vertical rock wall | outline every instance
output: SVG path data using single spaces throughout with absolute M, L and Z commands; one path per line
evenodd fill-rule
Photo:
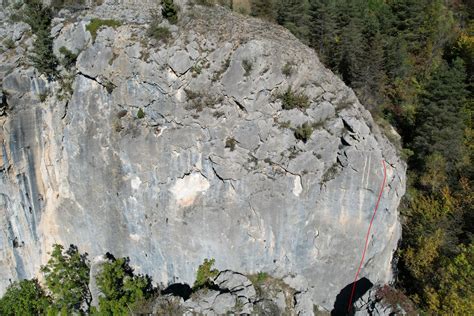
M 73 73 L 72 96 L 63 98 L 64 86 L 58 81 L 49 82 L 23 63 L 9 50 L 0 55 L 11 67 L 2 74 L 2 86 L 8 105 L 6 116 L 1 117 L 2 163 L 0 175 L 0 226 L 0 284 L 3 290 L 10 280 L 35 276 L 53 243 L 74 244 L 94 257 L 109 251 L 118 256 L 130 256 L 138 272 L 151 274 L 156 282 L 193 282 L 197 266 L 206 258 L 216 258 L 216 267 L 249 273 L 265 271 L 281 277 L 296 275 L 300 287 L 309 291 L 317 304 L 330 308 L 340 290 L 352 281 L 363 249 L 365 235 L 383 178 L 382 159 L 387 162 L 388 177 L 361 276 L 376 282 L 391 281 L 391 258 L 401 235 L 397 209 L 405 185 L 405 165 L 350 89 L 320 63 L 315 53 L 281 28 L 237 15 L 220 8 L 202 10 L 195 7 L 192 17 L 184 16 L 180 25 L 171 27 L 172 39 L 167 44 L 150 41 L 146 34 L 146 17 L 139 8 L 106 1 L 102 6 L 54 21 L 55 49 L 64 46 L 80 55 Z M 284 110 L 277 96 L 289 88 L 309 96 L 309 109 Z M 124 24 L 117 28 L 101 28 L 94 42 L 86 30 L 87 23 L 93 16 L 120 19 Z M 295 138 L 295 129 L 307 122 L 315 129 L 306 143 Z M 29 50 L 27 33 L 17 40 L 15 49 Z M 286 65 L 291 66 L 291 74 L 283 74 Z M 144 118 L 137 118 L 138 109 L 144 110 Z

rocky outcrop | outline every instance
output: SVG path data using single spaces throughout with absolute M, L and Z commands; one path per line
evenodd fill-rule
M 387 285 L 379 285 L 375 285 L 375 286 L 368 291 L 358 300 L 354 304 L 354 309 L 355 315 L 360 316 L 379 315 L 383 316 L 396 315 L 418 315 L 414 306 L 410 299 L 400 292 Z
M 183 297 L 175 293 L 168 293 L 167 289 L 159 296 L 142 309 L 142 313 L 160 315 L 164 314 L 197 315 L 226 315 L 230 313 L 240 315 L 312 315 L 314 306 L 308 293 L 302 293 L 297 291 L 282 280 L 263 274 L 248 277 L 236 272 L 226 270 L 221 272 L 212 282 L 212 287 L 198 290 L 192 293 L 190 297 Z M 300 303 L 303 299 L 311 303 L 308 310 Z
M 53 25 L 56 52 L 62 46 L 79 55 L 75 67 L 64 80 L 49 81 L 29 66 L 27 56 L 33 40 L 25 24 L 12 24 L 2 12 L 1 36 L 15 39 L 14 48 L 4 47 L 0 59 L 0 80 L 7 110 L 1 120 L 2 159 L 0 169 L 0 285 L 3 290 L 10 280 L 33 277 L 46 259 L 53 243 L 74 244 L 94 257 L 109 251 L 118 256 L 129 256 L 139 273 L 148 273 L 159 283 L 193 282 L 196 268 L 206 258 L 216 258 L 216 267 L 252 274 L 263 270 L 281 278 L 297 276 L 314 303 L 330 309 L 338 292 L 352 281 L 363 248 L 365 235 L 383 177 L 382 160 L 387 162 L 387 183 L 376 219 L 361 275 L 376 283 L 392 279 L 391 259 L 401 233 L 397 208 L 405 186 L 405 165 L 351 90 L 320 63 L 315 53 L 281 27 L 233 13 L 221 7 L 206 8 L 182 6 L 179 26 L 169 26 L 173 37 L 167 43 L 151 40 L 146 34 L 151 2 L 127 0 L 122 3 L 107 0 L 100 6 L 74 13 L 60 12 Z M 278 95 L 290 89 L 309 97 L 309 108 L 284 110 Z M 94 42 L 85 27 L 93 17 L 121 20 L 121 27 L 101 27 Z M 296 139 L 294 129 L 307 122 L 315 129 L 306 142 Z

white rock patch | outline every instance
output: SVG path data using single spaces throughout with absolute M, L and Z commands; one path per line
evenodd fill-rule
M 299 197 L 303 190 L 303 188 L 301 182 L 301 177 L 299 176 L 295 176 L 294 181 L 293 194 L 298 197 Z
M 137 190 L 138 190 L 142 182 L 140 179 L 141 178 L 136 177 L 131 180 L 131 185 L 132 189 Z
M 186 207 L 192 205 L 199 193 L 204 192 L 208 190 L 210 186 L 208 180 L 199 173 L 193 173 L 189 175 L 177 180 L 173 187 L 170 190 L 176 200 L 178 205 L 182 207 Z

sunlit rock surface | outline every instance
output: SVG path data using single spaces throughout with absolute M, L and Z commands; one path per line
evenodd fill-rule
M 72 77 L 73 96 L 64 97 L 64 84 L 46 79 L 29 66 L 27 56 L 33 41 L 28 25 L 8 22 L 8 10 L 1 14 L 0 36 L 15 38 L 15 48 L 3 48 L 0 57 L 0 80 L 2 87 L 0 202 L 0 285 L 3 290 L 11 280 L 34 277 L 46 259 L 53 243 L 74 244 L 94 257 L 109 251 L 118 256 L 129 256 L 137 272 L 150 274 L 159 283 L 193 282 L 198 265 L 206 258 L 216 258 L 216 267 L 249 273 L 265 271 L 279 277 L 297 275 L 316 304 L 332 309 L 338 291 L 353 281 L 363 248 L 366 233 L 383 178 L 382 160 L 387 163 L 387 181 L 371 235 L 365 262 L 360 275 L 375 283 L 384 283 L 392 279 L 391 260 L 400 236 L 400 226 L 397 208 L 405 189 L 405 166 L 396 151 L 349 88 L 321 64 L 314 52 L 281 27 L 233 13 L 223 8 L 182 7 L 182 18 L 179 26 L 171 26 L 172 38 L 168 43 L 157 43 L 145 35 L 152 1 L 126 1 L 121 5 L 113 1 L 104 1 L 104 5 L 73 13 L 63 11 L 54 21 L 55 51 L 64 46 L 79 55 Z M 289 87 L 310 97 L 311 104 L 307 110 L 284 110 L 277 96 Z M 94 42 L 85 27 L 93 17 L 116 19 L 123 23 L 117 28 L 101 28 Z M 294 129 L 306 122 L 315 127 L 307 143 L 294 138 Z M 286 65 L 291 65 L 291 74 L 283 73 Z M 145 118 L 136 117 L 140 108 Z

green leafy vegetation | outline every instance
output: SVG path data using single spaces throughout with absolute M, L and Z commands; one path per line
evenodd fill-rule
M 73 92 L 73 85 L 75 77 L 74 74 L 69 74 L 59 77 L 58 79 L 61 89 L 58 93 L 57 96 L 59 100 L 66 100 L 70 98 Z
M 214 262 L 215 264 L 215 259 L 205 259 L 203 263 L 199 267 L 197 271 L 196 279 L 193 286 L 193 289 L 197 289 L 205 287 L 209 287 L 212 283 L 212 279 L 216 277 L 219 273 L 219 271 L 218 270 L 213 268 Z
M 36 39 L 33 45 L 33 54 L 29 57 L 34 66 L 40 73 L 44 74 L 50 78 L 54 78 L 57 74 L 57 69 L 58 61 L 53 52 L 53 39 L 51 36 L 51 28 L 52 12 L 50 8 L 43 5 L 40 0 L 27 0 L 23 9 L 19 14 L 24 22 L 29 24 L 36 38 Z
M 59 48 L 59 52 L 63 55 L 63 58 L 61 62 L 64 67 L 66 68 L 70 68 L 74 66 L 75 66 L 76 61 L 78 56 L 79 55 L 75 54 L 66 48 L 66 47 L 63 46 Z
M 41 267 L 41 271 L 44 276 L 46 286 L 51 294 L 53 302 L 52 306 L 55 310 L 69 313 L 84 312 L 83 306 L 89 307 L 91 299 L 90 293 L 88 288 L 89 276 L 89 267 L 87 254 L 80 254 L 77 247 L 72 245 L 66 250 L 59 244 L 54 245 L 51 257 L 46 265 Z
M 287 62 L 283 67 L 282 69 L 282 73 L 287 77 L 291 77 L 293 73 L 294 70 L 293 69 L 294 66 L 293 63 Z
M 304 142 L 305 143 L 309 140 L 311 136 L 313 131 L 313 127 L 307 122 L 304 123 L 296 128 L 294 132 L 295 138 Z
M 46 92 L 44 93 L 40 93 L 38 96 L 41 102 L 45 102 L 46 98 L 47 100 L 48 93 Z
M 9 316 L 24 315 L 128 315 L 141 310 L 150 305 L 148 301 L 158 294 L 158 289 L 153 287 L 151 278 L 147 275 L 135 274 L 129 263 L 129 258 L 116 258 L 108 252 L 105 256 L 106 261 L 102 265 L 100 271 L 96 276 L 96 284 L 101 293 L 97 307 L 90 307 L 91 295 L 89 289 L 90 264 L 87 258 L 87 253 L 79 253 L 77 246 L 71 245 L 66 251 L 62 245 L 55 244 L 51 253 L 51 257 L 46 265 L 40 268 L 44 276 L 44 289 L 36 279 L 18 281 L 11 284 L 7 289 L 0 301 L 0 314 Z M 143 313 L 148 314 L 152 312 L 148 310 Z
M 248 277 L 254 286 L 256 286 L 260 284 L 265 282 L 266 280 L 270 278 L 269 274 L 265 272 L 258 272 L 257 274 L 249 275 Z
M 170 29 L 164 26 L 160 26 L 158 22 L 152 22 L 150 25 L 149 29 L 147 31 L 147 35 L 152 38 L 159 42 L 162 41 L 166 43 L 171 37 L 171 34 Z
M 178 20 L 178 9 L 176 5 L 174 4 L 173 0 L 162 0 L 162 10 L 161 10 L 163 18 L 167 19 L 171 24 L 176 24 Z
M 256 16 L 267 19 L 272 20 L 274 19 L 275 15 L 274 1 L 264 0 L 252 0 L 250 4 L 250 13 L 252 16 Z
M 253 63 L 249 60 L 248 59 L 244 59 L 242 62 L 242 66 L 244 70 L 245 71 L 244 76 L 247 76 L 246 77 L 250 75 L 253 67 Z
M 212 80 L 213 82 L 218 81 L 227 70 L 230 66 L 231 60 L 229 56 L 224 62 L 223 60 L 221 68 L 218 71 L 213 74 Z
M 221 96 L 217 97 L 218 96 L 211 95 L 207 93 L 203 93 L 198 91 L 193 91 L 188 89 L 184 89 L 188 99 L 188 104 L 186 108 L 189 110 L 193 110 L 197 113 L 203 111 L 205 108 L 214 109 L 217 104 L 221 103 L 225 99 Z
M 109 80 L 105 80 L 103 84 L 106 89 L 106 90 L 110 95 L 116 87 L 116 85 Z
M 302 110 L 306 109 L 310 106 L 310 102 L 309 97 L 304 94 L 300 92 L 295 92 L 291 87 L 287 87 L 289 88 L 283 93 L 277 95 L 277 99 L 281 100 L 282 104 L 282 108 L 285 110 L 298 109 Z
M 139 108 L 138 112 L 137 113 L 137 118 L 139 119 L 143 119 L 145 117 L 145 113 L 142 108 Z
M 7 49 L 11 49 L 15 48 L 15 41 L 11 38 L 7 38 L 3 40 L 3 44 Z
M 145 275 L 135 275 L 129 264 L 129 258 L 121 258 L 117 259 L 110 254 L 107 254 L 108 261 L 102 265 L 101 273 L 96 277 L 97 286 L 103 295 L 99 299 L 99 310 L 101 315 L 127 315 L 132 310 L 136 308 L 135 304 L 143 301 L 149 298 L 155 293 L 155 289 L 153 288 L 151 278 Z
M 23 280 L 15 282 L 9 285 L 4 295 L 0 300 L 0 314 L 5 316 L 28 315 L 38 315 L 45 314 L 47 309 L 50 304 L 50 299 L 48 298 L 36 279 L 30 280 Z
M 85 4 L 85 0 L 52 0 L 50 6 L 54 11 L 58 11 L 62 9 L 68 9 L 70 10 L 79 9 L 83 8 Z M 96 1 L 91 1 L 94 2 L 98 2 Z
M 110 27 L 115 28 L 120 26 L 121 22 L 116 20 L 110 19 L 103 19 L 93 18 L 86 27 L 86 30 L 90 32 L 93 42 L 96 39 L 98 31 L 101 27 Z
M 234 151 L 236 146 L 237 142 L 234 138 L 227 138 L 225 144 L 225 148 L 227 148 L 231 151 Z

